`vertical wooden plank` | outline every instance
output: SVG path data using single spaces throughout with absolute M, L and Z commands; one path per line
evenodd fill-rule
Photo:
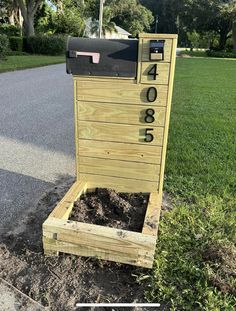
M 139 40 L 138 55 L 138 60 L 137 73 L 137 77 L 136 81 L 138 85 L 139 84 L 141 79 L 141 72 L 142 56 L 142 50 L 143 40 L 139 35 Z
M 164 132 L 163 145 L 161 161 L 161 167 L 160 176 L 159 189 L 161 196 L 162 194 L 164 178 L 165 162 L 166 158 L 166 154 L 168 138 L 170 115 L 172 99 L 173 88 L 174 76 L 176 57 L 177 37 L 173 39 L 173 44 L 171 58 L 171 64 L 169 82 L 168 94 L 167 105 L 166 116 Z
M 77 81 L 75 77 L 73 78 L 74 86 L 74 128 L 75 142 L 76 160 L 76 178 L 78 181 L 79 175 L 78 177 L 79 163 L 79 145 L 78 147 L 79 141 L 78 133 L 79 129 L 78 114 L 78 109 L 77 105 L 78 105 L 76 98 L 77 100 Z
M 153 236 L 157 236 L 159 220 L 160 216 L 161 206 L 162 198 L 159 192 L 154 192 L 150 194 L 150 195 L 147 209 L 144 222 L 142 233 L 145 234 Z

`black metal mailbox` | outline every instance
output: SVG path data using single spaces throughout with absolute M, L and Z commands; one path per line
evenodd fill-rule
M 75 75 L 97 76 L 126 77 L 135 78 L 137 73 L 138 53 L 138 40 L 134 39 L 121 40 L 115 39 L 93 39 L 85 38 L 69 37 L 67 43 L 66 61 L 67 73 Z

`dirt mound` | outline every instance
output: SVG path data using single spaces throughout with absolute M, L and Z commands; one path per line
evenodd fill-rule
M 204 261 L 207 261 L 209 266 L 208 271 L 209 279 L 213 286 L 219 289 L 222 293 L 236 294 L 235 286 L 232 285 L 236 277 L 236 248 L 232 245 L 225 245 L 224 242 L 220 242 L 210 245 L 209 244 L 203 254 Z
M 148 199 L 147 195 L 140 194 L 118 193 L 113 190 L 109 189 L 97 189 L 95 193 L 87 193 L 81 196 L 80 200 L 75 202 L 70 219 L 73 220 L 83 222 L 110 227 L 129 230 L 132 231 L 141 232 L 142 230 L 144 220 L 147 206 Z

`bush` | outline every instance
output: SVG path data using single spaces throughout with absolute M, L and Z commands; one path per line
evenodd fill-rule
M 10 51 L 6 54 L 9 56 L 26 56 L 31 54 L 25 53 L 27 52 L 15 51 Z
M 55 33 L 60 34 L 64 34 L 74 36 L 82 36 L 84 31 L 85 25 L 80 13 L 77 9 L 75 10 L 71 10 L 66 9 L 63 13 L 64 14 L 58 14 L 53 18 L 53 22 L 55 30 Z
M 0 34 L 0 60 L 2 59 L 6 59 L 6 56 L 9 50 L 9 41 L 6 35 Z
M 236 51 L 231 51 L 223 50 L 219 51 L 215 50 L 207 50 L 206 52 L 207 56 L 211 57 L 222 58 L 236 58 Z
M 8 36 L 20 36 L 20 28 L 16 26 L 7 24 L 2 24 L 0 27 L 0 34 L 4 34 Z
M 65 53 L 66 42 L 65 37 L 59 36 L 34 36 L 36 37 L 31 37 L 27 39 L 26 46 L 26 52 L 35 54 L 52 55 L 60 55 L 64 53 Z
M 9 41 L 10 47 L 12 51 L 17 51 L 22 52 L 23 50 L 23 37 L 17 37 L 13 36 L 15 37 L 9 37 Z

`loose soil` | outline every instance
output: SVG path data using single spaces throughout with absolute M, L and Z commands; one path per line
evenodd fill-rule
M 118 193 L 110 189 L 98 189 L 93 193 L 87 193 L 81 196 L 79 200 L 75 202 L 70 219 L 71 220 L 110 227 L 132 231 L 141 232 L 143 225 L 149 197 L 148 195 L 140 194 Z
M 80 310 L 76 307 L 76 303 L 91 302 L 107 302 L 111 303 L 120 302 L 145 302 L 144 293 L 148 285 L 147 283 L 138 284 L 136 276 L 141 272 L 146 271 L 136 267 L 108 262 L 90 258 L 84 258 L 71 255 L 62 254 L 58 257 L 46 257 L 43 255 L 42 240 L 42 224 L 56 204 L 64 195 L 75 180 L 67 177 L 59 181 L 56 186 L 43 196 L 39 201 L 36 207 L 25 216 L 23 221 L 13 225 L 16 227 L 7 233 L 2 235 L 0 239 L 0 276 L 21 291 L 42 305 L 49 308 L 53 311 L 65 311 Z M 127 199 L 127 195 L 122 196 L 106 190 L 102 190 L 98 197 L 101 202 L 103 195 L 110 199 L 106 202 L 110 202 L 114 208 L 112 212 L 118 215 L 116 221 L 111 225 L 123 227 L 123 222 L 124 218 L 129 221 L 131 230 L 137 229 L 129 218 L 134 208 L 137 211 L 138 204 L 146 204 L 146 198 L 133 196 Z M 83 199 L 91 207 L 93 200 L 93 194 Z M 99 311 L 110 310 L 122 310 L 122 308 L 99 308 Z M 109 217 L 107 211 L 101 214 L 101 221 Z M 123 211 L 120 215 L 118 213 L 127 209 L 131 212 L 124 215 Z M 139 231 L 141 222 L 137 225 Z M 79 217 L 78 213 L 72 217 Z M 92 211 L 90 216 L 83 217 L 93 217 Z M 131 310 L 126 307 L 125 311 Z M 119 203 L 117 206 L 117 199 Z

